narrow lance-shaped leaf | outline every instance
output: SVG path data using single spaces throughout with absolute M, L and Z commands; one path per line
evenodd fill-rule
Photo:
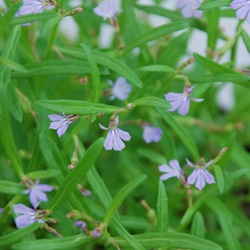
M 224 180 L 223 173 L 220 166 L 216 165 L 214 165 L 213 168 L 215 172 L 216 181 L 220 192 L 223 193 L 224 189 Z
M 189 134 L 186 131 L 174 118 L 169 112 L 160 108 L 156 108 L 156 109 L 162 116 L 165 121 L 176 133 L 179 137 L 180 139 L 189 151 L 195 161 L 198 161 L 200 158 L 198 150 Z
M 52 11 L 43 11 L 45 12 L 32 14 L 26 15 L 16 16 L 11 20 L 10 24 L 13 25 L 28 23 L 35 22 L 33 21 L 47 20 L 57 16 L 58 14 Z
M 11 160 L 12 164 L 13 167 L 18 175 L 22 175 L 23 173 L 23 169 L 22 162 L 18 154 L 14 139 L 12 126 L 11 126 L 9 114 L 6 108 L 2 108 L 1 111 L 1 131 L 0 129 L 1 135 L 2 147 L 4 148 L 9 159 Z
M 10 69 L 15 71 L 24 73 L 28 73 L 28 70 L 19 64 L 16 63 L 12 61 L 5 58 L 0 57 L 0 64 L 1 64 L 6 67 Z
M 202 10 L 206 10 L 215 8 L 220 7 L 228 7 L 231 1 L 232 3 L 232 0 L 223 0 L 217 1 L 219 0 L 212 0 L 214 1 L 204 2 L 203 2 L 201 6 L 197 9 Z
M 24 238 L 29 235 L 33 232 L 37 230 L 40 226 L 40 224 L 36 222 L 31 225 L 21 229 L 15 230 L 15 231 L 5 235 L 1 237 L 0 238 L 0 246 L 9 246 L 18 241 Z
M 79 247 L 85 243 L 91 241 L 91 238 L 85 235 L 76 235 L 72 236 L 68 236 L 68 237 L 44 239 L 30 240 L 22 241 L 13 245 L 11 249 L 18 250 L 34 250 L 32 249 L 41 250 L 45 250 L 43 249 L 50 250 L 56 250 L 54 249 L 66 250 L 74 248 Z
M 119 207 L 126 197 L 139 185 L 146 179 L 146 175 L 144 175 L 136 178 L 124 186 L 117 194 L 112 201 L 109 207 L 106 212 L 106 213 L 104 217 L 104 223 L 109 224 L 109 223 L 112 218 L 112 217 Z
M 171 106 L 166 100 L 156 97 L 151 96 L 149 97 L 144 97 L 136 100 L 131 103 L 135 105 L 135 107 L 140 106 L 149 106 L 157 108 L 165 108 L 167 109 L 171 107 Z
M 53 211 L 57 210 L 57 209 L 60 205 L 76 187 L 79 182 L 80 184 L 80 182 L 89 170 L 97 159 L 103 148 L 103 144 L 104 140 L 103 138 L 100 138 L 90 146 L 83 158 L 81 159 L 75 167 L 67 176 L 64 181 L 61 185 L 56 194 L 50 205 L 50 209 Z
M 3 51 L 1 57 L 8 60 L 12 60 L 15 54 L 16 50 L 20 35 L 20 27 L 16 26 L 17 27 L 14 27 L 10 34 L 8 39 L 6 43 Z M 0 89 L 5 92 L 8 86 L 10 79 L 10 69 L 5 66 L 0 66 Z
M 151 249 L 153 248 L 167 246 L 170 248 L 180 249 L 203 250 L 222 250 L 222 248 L 218 245 L 208 240 L 203 239 L 188 234 L 182 233 L 169 232 L 165 233 L 156 233 L 152 232 L 150 233 L 141 234 L 137 235 L 134 235 L 135 239 L 140 243 L 147 249 Z M 114 237 L 115 242 L 121 247 L 128 247 L 129 245 L 130 244 L 119 237 Z
M 165 65 L 149 65 L 151 66 L 146 66 L 139 68 L 140 71 L 153 72 L 160 72 L 171 73 L 175 74 L 176 72 L 177 71 L 173 68 L 169 66 Z
M 74 60 L 46 60 L 48 61 L 37 62 L 24 65 L 27 70 L 27 72 L 12 72 L 11 75 L 12 78 L 23 78 L 41 76 L 67 75 L 71 74 L 75 75 L 86 74 L 90 74 L 91 72 L 88 64 L 86 61 Z M 108 75 L 109 73 L 108 69 L 104 68 L 105 67 L 100 67 L 99 71 L 101 75 Z
M 163 185 L 162 181 L 159 181 L 158 195 L 157 206 L 157 232 L 167 232 L 168 228 L 168 201 L 166 192 L 164 184 Z
M 206 230 L 204 218 L 200 212 L 197 212 L 194 217 L 192 221 L 191 230 L 191 234 L 195 236 L 197 236 L 201 238 L 205 238 Z
M 18 183 L 12 182 L 10 181 L 0 180 L 0 193 L 13 194 L 15 195 L 22 194 L 25 189 L 24 186 Z
M 36 102 L 36 103 L 41 106 L 58 112 L 60 113 L 80 115 L 91 115 L 103 113 L 104 114 L 108 114 L 113 113 L 120 108 L 118 107 L 117 107 L 109 105 L 84 101 L 63 100 L 40 100 Z
M 226 206 L 219 200 L 217 199 L 213 199 L 206 203 L 213 211 L 213 212 L 217 214 L 218 219 L 225 237 L 224 237 L 226 245 L 228 250 L 237 250 L 241 249 L 241 247 L 238 239 L 236 234 L 233 229 L 232 216 L 230 212 Z
M 91 72 L 91 76 L 93 84 L 93 101 L 97 104 L 100 98 L 100 92 L 101 88 L 100 75 L 97 64 L 93 55 L 90 49 L 85 44 L 81 44 L 81 46 L 84 52 L 86 57 L 89 64 L 89 65 Z
M 142 87 L 142 83 L 140 79 L 138 77 L 123 61 L 112 56 L 107 53 L 105 53 L 98 51 L 92 51 L 93 54 L 97 64 L 106 67 L 124 77 L 125 78 L 131 83 L 138 87 Z M 59 50 L 65 55 L 75 58 L 82 59 L 86 59 L 85 55 L 82 51 L 78 49 L 74 49 L 62 48 L 60 46 Z
M 185 21 L 178 21 L 171 23 L 160 26 L 152 29 L 146 33 L 143 34 L 133 42 L 126 47 L 121 53 L 124 54 L 137 47 L 149 42 L 157 39 L 166 35 L 186 28 L 189 27 L 189 23 Z

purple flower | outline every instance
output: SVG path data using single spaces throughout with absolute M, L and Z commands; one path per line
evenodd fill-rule
M 246 18 L 247 22 L 250 23 L 250 1 L 248 0 L 235 0 L 231 2 L 230 5 L 233 8 L 231 9 L 237 10 L 236 13 L 237 18 L 242 19 Z
M 86 222 L 82 221 L 75 221 L 74 226 L 76 227 L 80 227 L 81 231 L 83 231 L 85 234 L 87 230 L 87 226 Z
M 157 142 L 161 140 L 162 131 L 161 128 L 149 126 L 150 125 L 147 125 L 143 126 L 143 139 L 144 139 L 146 143 L 155 142 Z
M 164 164 L 159 166 L 159 171 L 161 172 L 165 172 L 160 178 L 161 181 L 166 180 L 173 177 L 178 177 L 176 178 L 181 179 L 183 177 L 183 173 L 180 167 L 180 165 L 178 161 L 176 160 L 171 160 L 169 163 L 169 165 Z
M 111 91 L 112 95 L 110 98 L 110 100 L 117 98 L 121 100 L 127 99 L 127 98 L 130 93 L 132 89 L 132 88 L 129 83 L 127 83 L 126 79 L 123 77 L 119 77 L 114 84 L 112 81 L 109 81 L 109 82 L 112 87 Z
M 109 18 L 113 19 L 116 15 L 116 14 L 122 10 L 118 9 L 117 1 L 115 0 L 110 0 L 108 1 L 104 1 L 99 3 L 97 7 L 95 8 L 94 9 L 95 14 L 99 15 L 100 16 L 105 20 L 108 18 Z
M 205 169 L 213 163 L 213 160 L 212 160 L 205 164 L 204 163 L 203 161 L 200 162 L 195 165 L 191 163 L 188 159 L 186 159 L 188 166 L 196 168 L 188 178 L 187 181 L 188 184 L 194 184 L 196 181 L 196 185 L 195 186 L 200 190 L 204 188 L 207 182 L 209 184 L 215 183 L 214 176 Z
M 52 186 L 45 184 L 39 184 L 39 180 L 36 180 L 36 181 L 33 185 L 31 184 L 30 188 L 29 188 L 23 192 L 26 194 L 29 194 L 29 199 L 33 207 L 34 208 L 36 209 L 41 201 L 47 202 L 48 201 L 45 192 L 49 192 L 54 189 L 53 188 Z
M 2 208 L 0 208 L 0 215 L 2 213 L 4 209 Z
M 110 150 L 114 149 L 116 151 L 121 151 L 125 146 L 124 142 L 121 140 L 128 141 L 132 138 L 131 137 L 130 134 L 116 127 L 118 126 L 119 120 L 118 115 L 115 119 L 111 119 L 110 123 L 108 128 L 107 128 L 100 124 L 99 125 L 102 129 L 106 130 L 110 129 L 104 142 L 104 146 L 106 150 Z
M 90 196 L 91 195 L 91 191 L 83 187 L 82 185 L 78 184 L 77 186 L 80 191 L 81 192 L 83 196 Z
M 94 229 L 92 232 L 92 234 L 93 238 L 97 238 L 100 237 L 101 233 L 102 232 L 98 229 Z
M 203 13 L 202 11 L 198 10 L 196 10 L 200 7 L 202 0 L 177 0 L 177 6 L 180 10 L 181 8 L 181 12 L 184 17 L 189 18 L 193 16 L 197 18 L 201 17 Z
M 66 131 L 69 125 L 70 124 L 74 121 L 80 117 L 77 115 L 69 115 L 67 116 L 63 115 L 63 116 L 55 114 L 51 114 L 53 115 L 48 115 L 48 116 L 52 122 L 51 123 L 49 128 L 52 129 L 57 130 L 57 133 L 60 138 Z
M 14 213 L 20 215 L 15 218 L 15 221 L 17 228 L 23 228 L 32 224 L 36 221 L 37 221 L 40 223 L 46 222 L 44 220 L 40 219 L 39 218 L 39 210 L 36 212 L 35 210 L 28 207 L 22 204 L 15 204 L 14 207 Z M 41 209 L 40 211 L 42 211 Z
M 49 0 L 23 0 L 23 4 L 22 5 L 16 14 L 18 16 L 32 14 L 39 13 L 43 11 L 45 9 L 50 9 L 54 7 L 54 4 Z
M 190 85 L 186 85 L 183 93 L 175 93 L 171 92 L 167 94 L 165 94 L 165 99 L 170 102 L 170 103 L 172 107 L 167 111 L 174 111 L 178 109 L 178 113 L 181 115 L 185 115 L 188 113 L 190 104 L 190 99 L 196 102 L 201 102 L 205 99 L 199 98 L 193 98 L 192 96 L 192 92 L 195 86 L 190 87 Z

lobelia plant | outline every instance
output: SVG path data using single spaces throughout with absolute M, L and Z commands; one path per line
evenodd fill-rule
M 88 1 L 52 0 L 14 1 L 2 0 L 0 4 L 0 191 L 0 249 L 121 249 L 152 249 L 231 250 L 250 249 L 249 235 L 249 205 L 248 184 L 250 180 L 249 169 L 249 88 L 250 84 L 249 63 L 250 42 L 249 15 L 250 1 L 179 0 L 175 1 L 159 0 L 144 1 L 120 0 Z M 223 92 L 224 86 L 231 86 L 230 94 Z M 226 108 L 225 101 L 232 103 L 230 108 Z

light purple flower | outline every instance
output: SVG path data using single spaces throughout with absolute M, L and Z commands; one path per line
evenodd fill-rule
M 111 90 L 112 96 L 111 95 L 110 100 L 117 98 L 121 100 L 126 100 L 129 95 L 132 89 L 132 88 L 129 83 L 127 83 L 126 79 L 123 77 L 119 77 L 114 84 L 112 81 L 109 81 L 110 85 L 112 86 Z
M 23 4 L 22 5 L 16 14 L 18 16 L 32 14 L 39 13 L 43 11 L 45 9 L 50 9 L 54 7 L 54 4 L 49 0 L 23 0 Z
M 0 215 L 2 213 L 4 209 L 2 208 L 0 208 Z
M 37 221 L 40 223 L 46 222 L 43 220 L 38 218 L 38 214 L 37 214 L 36 210 L 30 208 L 22 204 L 15 204 L 14 207 L 14 213 L 20 215 L 15 218 L 15 221 L 17 228 L 23 228 L 32 224 L 36 221 Z M 41 209 L 40 211 L 42 211 Z
M 188 176 L 187 183 L 189 184 L 193 184 L 196 182 L 195 186 L 200 190 L 204 188 L 207 182 L 209 184 L 215 183 L 215 180 L 213 175 L 205 169 L 213 163 L 213 160 L 212 160 L 205 164 L 203 163 L 199 163 L 195 165 L 192 163 L 187 159 L 186 159 L 188 166 L 195 168 L 195 169 L 189 177 Z
M 190 99 L 196 102 L 201 102 L 205 99 L 199 98 L 193 98 L 192 96 L 192 92 L 195 86 L 190 87 L 190 85 L 186 85 L 183 93 L 176 93 L 170 92 L 166 94 L 165 95 L 165 99 L 170 102 L 170 103 L 172 107 L 167 110 L 171 112 L 178 109 L 178 113 L 181 115 L 185 115 L 188 113 L 190 104 Z
M 101 233 L 101 231 L 100 230 L 96 228 L 96 229 L 93 230 L 92 233 L 93 238 L 96 238 L 100 237 Z
M 104 146 L 106 150 L 110 150 L 114 149 L 116 151 L 121 151 L 125 146 L 124 142 L 121 140 L 128 141 L 132 138 L 131 137 L 130 134 L 116 127 L 118 126 L 119 120 L 118 116 L 115 117 L 117 118 L 111 120 L 108 128 L 107 128 L 100 124 L 99 125 L 102 129 L 106 130 L 110 129 L 104 142 Z
M 110 0 L 108 1 L 104 1 L 99 3 L 97 7 L 95 8 L 94 9 L 95 14 L 99 15 L 100 16 L 105 20 L 108 18 L 109 18 L 113 19 L 116 15 L 116 14 L 122 10 L 118 9 L 118 5 L 116 0 Z
M 79 118 L 79 116 L 69 115 L 68 116 L 64 115 L 63 116 L 55 114 L 51 114 L 53 115 L 48 115 L 48 116 L 52 122 L 51 123 L 49 128 L 52 129 L 57 130 L 57 133 L 60 138 L 66 131 L 69 125 L 70 124 L 74 121 Z
M 36 209 L 41 201 L 47 202 L 48 200 L 45 192 L 49 192 L 53 190 L 53 187 L 49 185 L 45 184 L 39 184 L 39 180 L 35 180 L 37 181 L 32 185 L 28 189 L 24 191 L 25 194 L 29 194 L 29 199 L 33 207 L 34 208 Z
M 149 125 L 145 125 L 144 127 L 143 125 L 143 139 L 144 139 L 146 143 L 155 142 L 157 142 L 161 140 L 162 131 L 161 128 L 155 127 L 153 127 Z
M 82 221 L 75 221 L 74 226 L 76 227 L 80 227 L 81 231 L 83 231 L 85 234 L 87 230 L 87 226 L 86 222 Z
M 90 196 L 91 195 L 91 191 L 83 187 L 82 185 L 78 184 L 77 186 L 80 191 L 81 192 L 83 196 Z
M 180 167 L 180 165 L 178 161 L 176 160 L 171 160 L 169 163 L 169 165 L 164 164 L 159 166 L 159 171 L 161 172 L 165 172 L 160 178 L 161 181 L 166 180 L 173 177 L 178 177 L 176 178 L 181 179 L 183 176 L 184 175 Z
M 193 16 L 197 18 L 201 17 L 203 13 L 204 12 L 200 10 L 196 10 L 200 7 L 202 0 L 177 0 L 177 6 L 180 10 L 181 8 L 181 12 L 184 17 L 189 18 Z
M 236 13 L 237 18 L 242 19 L 246 18 L 247 22 L 250 23 L 250 1 L 248 0 L 235 0 L 231 2 L 230 5 L 233 8 L 231 9 L 237 10 Z

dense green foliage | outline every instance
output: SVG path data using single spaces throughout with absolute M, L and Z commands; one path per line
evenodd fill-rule
M 0 208 L 4 208 L 0 218 L 0 249 L 28 250 L 97 249 L 163 249 L 229 250 L 250 249 L 250 198 L 249 194 L 250 168 L 250 101 L 250 78 L 249 69 L 239 69 L 236 61 L 238 50 L 237 41 L 241 40 L 250 52 L 250 36 L 239 21 L 232 38 L 225 35 L 219 25 L 221 18 L 226 17 L 236 20 L 235 11 L 229 7 L 230 1 L 206 0 L 200 8 L 204 11 L 201 19 L 183 17 L 179 10 L 169 10 L 161 6 L 162 0 L 155 0 L 152 6 L 142 5 L 135 0 L 121 0 L 121 11 L 117 16 L 120 30 L 110 37 L 111 45 L 105 48 L 100 46 L 101 28 L 104 23 L 112 28 L 109 22 L 94 14 L 93 9 L 99 2 L 92 0 L 81 0 L 83 12 L 68 17 L 65 13 L 73 9 L 70 5 L 71 0 L 56 0 L 64 12 L 60 13 L 56 8 L 41 13 L 24 16 L 14 16 L 22 2 L 5 0 L 8 10 L 0 13 Z M 47 194 L 49 202 L 41 202 L 39 209 L 47 210 L 48 220 L 45 224 L 34 223 L 21 229 L 16 229 L 13 205 L 22 203 L 30 207 L 28 195 L 24 194 L 26 178 L 52 185 L 55 189 Z M 216 158 L 216 163 L 207 169 L 215 176 L 216 184 L 207 185 L 200 191 L 193 185 L 188 189 L 176 178 L 160 181 L 159 165 L 168 164 L 170 160 L 177 159 L 187 176 L 194 170 L 186 167 L 186 158 L 195 163 L 204 158 L 206 162 Z M 99 123 L 107 127 L 111 118 L 119 113 L 119 128 L 129 132 L 131 139 L 122 151 L 107 150 L 102 146 L 107 133 L 99 127 Z M 194 86 L 193 97 L 205 99 L 202 103 L 191 102 L 189 113 L 185 116 L 167 110 L 172 106 L 164 99 L 164 94 L 171 92 L 181 93 L 187 80 Z M 133 89 L 127 100 L 110 100 L 106 90 L 110 88 L 109 80 L 115 81 L 120 76 L 125 77 Z M 80 115 L 59 138 L 56 131 L 50 129 L 50 114 Z M 216 98 L 218 91 L 229 81 L 233 86 L 235 104 L 229 109 L 221 108 Z M 207 51 L 202 54 L 187 50 L 191 35 L 197 30 L 205 34 Z M 142 121 L 162 129 L 163 133 L 160 142 L 147 144 L 143 139 Z M 73 18 L 78 28 L 78 36 L 73 40 L 59 29 L 61 22 L 68 18 Z M 87 222 L 89 232 L 85 233 L 73 225 L 77 219 Z M 167 24 L 154 27 L 150 22 L 151 16 L 165 18 Z M 82 196 L 80 186 L 92 191 L 91 196 Z M 230 51 L 230 60 L 222 64 L 221 56 Z M 100 237 L 94 238 L 92 234 L 95 229 L 100 230 Z M 29 26 L 19 25 L 32 22 Z M 223 148 L 228 151 L 219 154 Z M 218 46 L 219 40 L 224 46 Z

